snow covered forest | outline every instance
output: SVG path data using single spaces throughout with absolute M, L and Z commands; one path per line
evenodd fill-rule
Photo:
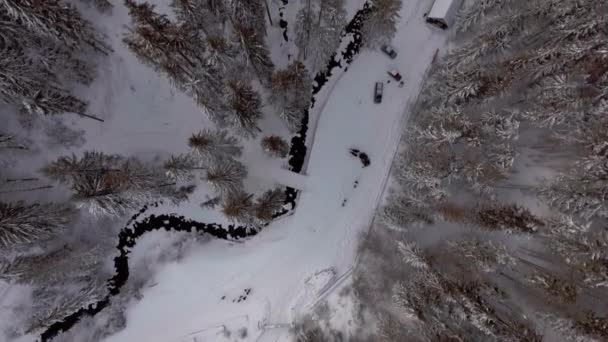
M 316 74 L 326 72 L 341 48 L 346 26 L 363 3 L 337 0 L 298 2 L 264 0 L 209 1 L 205 0 L 144 1 L 140 0 L 0 0 L 0 14 L 0 166 L 0 341 L 56 340 L 61 341 L 103 341 L 126 326 L 128 305 L 142 298 L 144 289 L 152 286 L 157 265 L 178 261 L 186 252 L 209 241 L 206 232 L 223 230 L 253 235 L 295 206 L 294 189 L 277 175 L 290 170 L 297 158 L 299 173 L 307 153 L 293 144 L 306 145 L 306 126 L 319 112 L 311 111 L 313 86 L 319 90 L 327 80 L 312 82 Z M 146 210 L 152 214 L 186 215 L 205 224 L 202 232 L 190 231 L 156 243 L 161 251 L 127 270 L 122 290 L 114 285 L 120 257 L 116 257 L 117 235 L 121 256 L 131 254 L 123 249 L 121 235 Z M 365 27 L 387 42 L 395 31 L 384 27 Z M 277 25 L 284 12 L 290 21 L 289 29 Z M 378 8 L 385 6 L 382 1 L 370 1 Z
M 58 342 L 406 341 L 608 341 L 608 7 L 594 0 L 465 0 L 454 26 L 444 31 L 427 23 L 431 0 L 0 0 L 0 329 L 0 342 Z M 380 104 L 373 97 L 376 84 L 383 85 Z M 384 50 L 392 45 L 395 57 Z
M 460 13 L 454 33 L 453 47 L 433 66 L 404 133 L 399 154 L 392 169 L 392 186 L 376 225 L 362 245 L 362 259 L 355 278 L 355 288 L 363 305 L 375 318 L 374 341 L 608 341 L 608 133 L 608 12 L 605 4 L 589 0 L 471 0 Z

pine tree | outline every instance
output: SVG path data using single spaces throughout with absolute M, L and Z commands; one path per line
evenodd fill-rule
M 251 28 L 258 34 L 265 34 L 266 31 L 265 26 L 265 12 L 262 0 L 227 0 L 226 5 L 227 9 L 235 26 L 240 25 Z
M 261 110 L 261 99 L 258 93 L 248 84 L 243 81 L 237 80 L 229 80 L 225 86 L 225 102 L 227 113 L 226 118 L 228 125 L 247 138 L 254 138 L 260 130 L 258 126 L 258 122 L 262 115 Z
M 177 155 L 173 155 L 165 162 L 163 166 L 165 170 L 166 174 L 169 179 L 178 181 L 189 180 L 193 179 L 193 172 L 197 170 L 204 170 L 206 169 L 195 157 L 190 154 L 181 154 Z
M 363 25 L 362 32 L 364 43 L 367 46 L 373 48 L 383 44 L 387 44 L 395 36 L 397 28 L 397 23 L 400 17 L 399 12 L 402 5 L 400 0 L 371 0 L 371 12 L 366 19 Z
M 0 100 L 6 103 L 15 104 L 25 113 L 47 115 L 61 114 L 67 112 L 76 113 L 82 116 L 94 117 L 85 114 L 87 104 L 61 87 L 59 80 L 74 80 L 86 84 L 91 82 L 93 75 L 91 66 L 75 57 L 75 53 L 60 42 L 52 41 L 9 17 L 0 15 L 0 39 L 4 40 L 4 45 L 0 49 Z
M 110 49 L 96 37 L 93 29 L 89 23 L 83 19 L 75 8 L 69 4 L 59 0 L 50 0 L 42 2 L 31 0 L 0 0 L 0 6 L 8 15 L 20 24 L 25 26 L 38 34 L 52 38 L 65 44 L 71 48 L 76 48 L 83 43 L 87 44 L 96 49 L 102 52 L 107 53 Z
M 254 207 L 251 200 L 253 196 L 240 190 L 238 191 L 228 193 L 224 198 L 222 205 L 222 212 L 227 219 L 234 222 L 245 224 L 252 224 L 254 220 Z
M 473 262 L 480 271 L 485 272 L 495 272 L 501 267 L 512 267 L 517 264 L 517 259 L 509 254 L 509 253 L 503 245 L 497 244 L 490 241 L 485 241 L 474 238 L 449 243 L 450 249 L 455 252 L 455 254 L 461 255 Z
M 509 232 L 534 233 L 541 227 L 545 225 L 543 222 L 535 216 L 526 208 L 515 205 L 496 205 L 492 206 L 486 206 L 478 210 L 474 219 L 475 222 L 486 229 L 495 230 L 503 230 Z
M 538 192 L 544 199 L 564 213 L 579 216 L 587 220 L 591 220 L 594 216 L 608 218 L 608 204 L 606 200 L 608 197 L 608 186 L 605 181 L 606 177 L 593 172 L 601 172 L 602 168 L 588 169 L 588 171 L 582 171 L 586 169 L 579 169 L 574 171 L 570 174 L 560 175 L 554 181 L 545 184 L 539 188 Z M 607 175 L 608 172 L 602 171 Z
M 205 160 L 210 160 L 216 158 L 236 158 L 241 156 L 242 152 L 242 147 L 238 146 L 238 140 L 230 135 L 227 130 L 216 130 L 204 129 L 193 135 L 189 138 L 188 143 L 189 147 L 192 148 L 195 153 Z
M 113 6 L 111 2 L 108 0 L 80 0 L 88 3 L 92 3 L 99 11 L 103 13 L 107 13 L 111 11 Z
M 75 215 L 73 208 L 67 205 L 49 204 L 27 204 L 21 202 L 8 203 L 0 202 L 0 246 L 4 249 L 11 249 L 21 244 L 27 244 L 52 237 L 60 233 L 64 230 L 66 225 L 72 221 Z
M 222 199 L 220 196 L 216 196 L 212 198 L 205 201 L 206 202 L 201 203 L 201 207 L 205 209 L 215 209 L 215 207 L 221 203 Z
M 247 174 L 245 166 L 241 163 L 232 159 L 224 158 L 222 159 L 218 159 L 211 163 L 207 170 L 206 179 L 213 187 L 218 194 L 224 195 L 240 191 L 243 187 L 243 181 Z
M 256 201 L 254 205 L 255 217 L 257 219 L 261 222 L 268 222 L 272 220 L 274 214 L 281 209 L 285 202 L 285 193 L 284 189 L 276 188 L 278 189 L 269 190 L 262 194 Z
M 269 136 L 262 139 L 261 144 L 264 151 L 268 155 L 272 157 L 279 158 L 284 158 L 288 155 L 289 151 L 289 146 L 285 140 L 278 136 Z
M 2 279 L 19 284 L 27 284 L 44 287 L 45 286 L 60 286 L 68 283 L 75 284 L 89 282 L 97 273 L 101 272 L 104 265 L 104 250 L 101 246 L 91 245 L 88 243 L 82 243 L 76 246 L 69 246 L 65 245 L 58 249 L 48 253 L 32 255 L 19 256 L 12 261 L 0 276 Z
M 25 327 L 24 333 L 29 334 L 34 333 L 50 326 L 53 324 L 61 321 L 80 309 L 103 299 L 107 292 L 107 288 L 103 284 L 97 283 L 92 283 L 84 286 L 75 291 L 69 291 L 66 295 L 66 289 L 62 287 L 54 288 L 40 289 L 34 292 L 34 312 L 28 320 Z
M 18 105 L 24 111 L 30 114 L 53 115 L 68 112 L 84 115 L 87 103 L 74 96 L 65 90 L 60 88 L 53 82 L 47 81 L 57 77 L 55 67 L 58 67 L 57 62 L 47 59 L 41 62 L 53 64 L 42 64 L 31 57 L 37 55 L 37 51 L 27 51 L 28 46 L 13 46 L 9 49 L 0 50 L 0 66 L 3 70 L 0 74 L 0 99 L 4 102 Z M 74 71 L 81 72 L 87 81 L 91 76 L 87 68 L 77 64 Z M 18 33 L 28 36 L 29 32 L 24 32 L 20 29 Z M 43 47 L 32 46 L 33 49 L 42 49 Z M 49 55 L 43 51 L 38 51 L 42 55 Z M 4 27 L 0 20 L 0 28 Z M 51 69 L 42 66 L 48 65 Z M 72 62 L 78 63 L 74 59 Z
M 207 0 L 203 1 L 197 0 L 173 0 L 171 5 L 174 9 L 176 13 L 176 17 L 181 21 L 190 23 L 202 31 L 208 36 L 221 36 L 224 23 L 228 20 L 228 15 L 226 6 L 226 2 L 219 0 Z
M 238 47 L 234 42 L 226 39 L 221 35 L 207 35 L 207 61 L 214 69 L 219 70 L 224 73 L 226 73 L 237 65 Z
M 325 69 L 330 59 L 336 52 L 340 44 L 342 31 L 346 23 L 346 13 L 343 0 L 311 0 L 310 6 L 305 6 L 298 12 L 295 30 L 296 34 L 295 43 L 304 55 L 309 64 L 313 73 L 320 71 Z
M 179 191 L 174 191 L 175 182 L 169 180 L 163 171 L 152 165 L 147 165 L 133 158 L 126 158 L 116 155 L 107 155 L 100 152 L 92 152 L 88 151 L 80 158 L 75 156 L 63 157 L 45 167 L 42 171 L 51 178 L 70 185 L 74 194 L 73 199 L 78 207 L 86 208 L 90 212 L 97 216 L 120 216 L 131 210 L 137 209 L 146 202 L 161 198 L 175 198 L 183 196 Z
M 274 64 L 270 57 L 270 52 L 264 40 L 264 36 L 253 27 L 239 23 L 235 23 L 234 29 L 235 33 L 234 39 L 239 42 L 245 54 L 246 65 L 252 69 L 262 84 L 268 85 L 274 68 Z
M 74 153 L 70 156 L 63 156 L 45 166 L 40 170 L 43 174 L 52 179 L 60 182 L 68 184 L 76 182 L 82 177 L 87 175 L 104 174 L 115 172 L 120 172 L 120 164 L 124 159 L 118 155 L 109 155 L 96 151 L 85 151 L 82 157 L 77 157 Z
M 138 4 L 131 0 L 124 0 L 136 27 L 124 37 L 124 41 L 140 60 L 146 64 L 153 66 L 156 70 L 164 72 L 181 86 L 184 82 L 191 82 L 195 80 L 195 71 L 203 67 L 201 61 L 197 56 L 203 52 L 205 46 L 203 41 L 195 38 L 190 26 L 172 23 L 166 16 L 154 12 L 154 6 L 147 3 Z
M 405 193 L 398 196 L 392 196 L 388 205 L 383 208 L 380 214 L 382 221 L 390 228 L 398 230 L 406 230 L 410 228 L 410 226 L 422 224 L 430 224 L 434 222 L 432 214 L 428 205 L 412 194 L 407 194 Z
M 124 161 L 118 171 L 99 173 L 82 177 L 71 186 L 74 192 L 73 199 L 76 205 L 86 209 L 95 216 L 119 216 L 140 208 L 143 204 L 169 196 L 170 197 L 176 194 L 172 191 L 163 191 L 165 187 L 172 189 L 175 183 L 167 180 L 163 173 L 149 167 L 132 158 Z
M 302 63 L 295 61 L 289 65 L 286 69 L 276 71 L 273 75 L 271 81 L 271 93 L 269 97 L 269 102 L 271 102 L 279 112 L 279 116 L 284 120 L 289 129 L 293 132 L 297 131 L 301 125 L 302 119 L 305 113 L 311 105 L 311 99 L 312 79 L 306 68 Z

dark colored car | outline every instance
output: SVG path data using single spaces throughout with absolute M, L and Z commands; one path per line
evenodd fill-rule
M 400 73 L 395 69 L 391 69 L 386 72 L 390 75 L 388 76 L 390 76 L 397 81 L 401 81 L 402 79 L 402 77 Z
M 377 82 L 375 83 L 374 94 L 374 102 L 377 103 L 381 103 L 383 94 L 383 83 L 381 82 Z
M 397 57 L 397 53 L 394 49 L 394 48 L 389 45 L 384 45 L 381 47 L 381 51 L 382 51 L 386 54 L 392 59 L 394 59 Z

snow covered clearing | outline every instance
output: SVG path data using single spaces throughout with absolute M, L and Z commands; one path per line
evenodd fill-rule
M 423 14 L 427 7 L 427 0 L 404 3 L 397 35 L 393 43 L 399 55 L 396 60 L 391 60 L 378 51 L 363 51 L 336 84 L 320 116 L 307 170 L 306 190 L 301 193 L 295 214 L 267 227 L 262 233 L 242 244 L 231 244 L 224 241 L 212 241 L 189 251 L 180 262 L 167 265 L 156 274 L 157 285 L 144 291 L 144 298 L 128 311 L 128 324 L 126 329 L 107 339 L 108 342 L 131 341 L 218 341 L 225 325 L 235 335 L 237 326 L 247 329 L 247 336 L 242 340 L 289 341 L 289 333 L 287 328 L 264 331 L 264 323 L 283 324 L 288 327 L 313 298 L 304 294 L 311 291 L 307 279 L 323 270 L 333 269 L 338 277 L 351 267 L 355 258 L 357 237 L 369 227 L 383 190 L 407 113 L 407 104 L 415 99 L 426 70 L 436 50 L 444 44 L 446 34 L 424 23 Z M 369 155 L 372 164 L 363 170 L 359 161 L 348 154 L 348 148 L 357 148 Z M 373 104 L 373 83 L 377 81 L 386 82 L 382 104 Z M 385 72 L 391 68 L 398 68 L 406 80 L 402 89 Z M 245 300 L 234 302 L 247 289 L 252 289 Z

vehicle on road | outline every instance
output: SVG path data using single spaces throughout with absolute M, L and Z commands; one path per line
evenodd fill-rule
M 453 25 L 456 16 L 462 4 L 462 0 L 435 0 L 432 7 L 430 11 L 426 16 L 426 21 L 431 24 L 445 30 L 446 29 Z
M 391 69 L 386 72 L 390 75 L 388 76 L 390 76 L 397 81 L 401 81 L 402 79 L 402 77 L 398 70 L 394 69 Z
M 383 83 L 381 82 L 377 82 L 375 83 L 374 92 L 374 102 L 377 103 L 381 103 L 383 94 Z
M 397 53 L 393 47 L 389 45 L 384 45 L 381 47 L 381 51 L 382 51 L 386 54 L 392 59 L 394 59 L 397 57 Z

